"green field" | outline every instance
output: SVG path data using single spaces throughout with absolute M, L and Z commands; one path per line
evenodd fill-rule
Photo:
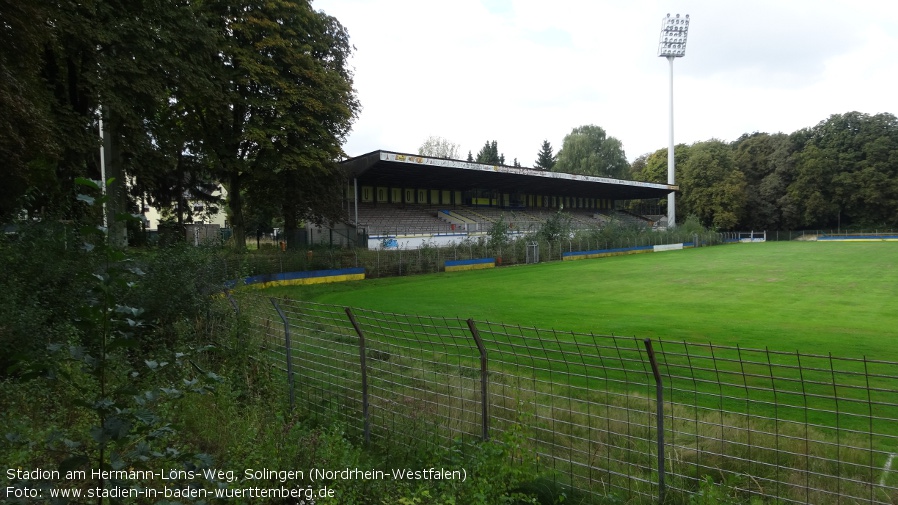
M 638 444 L 652 439 L 648 429 L 632 448 L 630 434 L 651 424 L 650 391 L 642 387 L 646 361 L 628 352 L 642 345 L 629 339 L 593 339 L 584 333 L 654 339 L 665 390 L 667 445 L 674 455 L 668 470 L 675 488 L 693 490 L 704 473 L 719 476 L 738 488 L 806 503 L 828 503 L 836 496 L 867 499 L 873 482 L 888 482 L 875 492 L 889 503 L 896 503 L 895 472 L 885 470 L 898 450 L 898 431 L 894 363 L 898 358 L 898 244 L 882 242 L 774 242 L 719 246 L 675 251 L 333 284 L 270 288 L 263 294 L 390 313 L 476 320 L 482 337 L 488 321 L 557 332 L 498 330 L 483 337 L 490 360 L 490 426 L 510 423 L 513 405 L 527 405 L 534 413 L 532 444 L 560 465 L 573 460 L 592 471 L 597 440 L 604 444 L 602 467 L 629 476 L 634 461 L 645 461 L 653 448 Z M 409 328 L 416 320 L 375 313 L 366 333 L 369 380 L 380 381 L 383 407 L 373 410 L 394 417 L 399 400 L 425 402 L 476 417 L 460 397 L 476 386 L 461 371 L 477 367 L 475 350 L 460 358 L 435 335 L 438 321 L 419 334 Z M 306 385 L 321 381 L 319 391 L 338 391 L 332 372 L 318 366 L 338 356 L 353 356 L 354 334 L 317 316 L 317 308 L 293 308 L 296 332 L 316 354 L 301 367 Z M 593 485 L 593 475 L 571 471 L 583 486 Z M 441 399 L 428 397 L 443 388 L 454 390 Z M 330 368 L 350 371 L 354 366 L 341 363 Z M 713 345 L 684 346 L 670 341 Z M 752 352 L 751 348 L 782 352 Z
M 733 245 L 575 261 L 322 285 L 270 288 L 266 293 L 313 301 L 397 313 L 486 320 L 532 327 L 705 343 L 839 356 L 898 360 L 898 244 L 885 242 L 773 242 Z

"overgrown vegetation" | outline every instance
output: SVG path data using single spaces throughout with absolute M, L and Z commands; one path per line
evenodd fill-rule
M 368 278 L 386 277 L 438 272 L 443 270 L 445 261 L 493 257 L 501 258 L 501 265 L 525 264 L 527 260 L 527 245 L 538 244 L 541 261 L 558 261 L 565 252 L 626 248 L 687 242 L 699 245 L 721 244 L 722 236 L 714 230 L 705 229 L 695 218 L 688 218 L 678 228 L 655 232 L 649 227 L 614 220 L 600 227 L 574 229 L 570 214 L 559 212 L 541 229 L 519 232 L 509 227 L 504 216 L 493 223 L 484 235 L 467 237 L 450 245 L 440 246 L 429 242 L 416 249 L 350 249 L 319 246 L 300 250 L 289 249 L 285 252 L 276 252 L 269 249 L 230 257 L 223 265 L 229 278 L 236 278 L 238 272 L 253 274 L 363 267 Z
M 874 484 L 877 498 L 895 500 L 894 475 L 879 470 L 891 462 L 895 412 L 882 405 L 894 385 L 875 369 L 865 380 L 858 361 L 735 347 L 692 345 L 666 339 L 654 347 L 665 352 L 659 363 L 665 387 L 665 423 L 669 503 L 751 503 L 776 499 L 825 503 L 835 496 L 864 498 Z M 477 322 L 489 361 L 489 430 L 494 436 L 522 424 L 526 440 L 523 447 L 538 451 L 542 466 L 559 469 L 559 480 L 598 499 L 613 491 L 633 503 L 641 503 L 658 492 L 655 473 L 655 409 L 641 341 L 502 325 Z M 456 334 L 459 320 L 420 316 L 430 311 L 413 309 L 413 317 L 385 311 L 359 311 L 368 359 L 368 380 L 372 410 L 372 431 L 389 440 L 393 451 L 414 451 L 421 440 L 432 440 L 433 446 L 446 446 L 454 436 L 476 436 L 482 422 L 475 342 L 446 341 L 445 334 Z M 362 430 L 357 340 L 349 321 L 334 314 L 343 306 L 359 307 L 363 301 L 332 301 L 333 306 L 282 298 L 278 303 L 290 314 L 294 340 L 303 350 L 296 381 L 306 387 L 300 408 L 339 413 L 354 430 Z M 255 307 L 260 323 L 273 311 L 265 293 L 241 293 L 241 307 Z M 458 296 L 445 276 L 435 276 L 446 302 Z M 865 416 L 870 404 L 879 404 L 875 424 Z M 423 299 L 433 288 L 407 293 L 408 298 Z M 256 329 L 257 339 L 272 334 L 262 323 Z M 796 406 L 797 391 L 812 401 Z M 502 275 L 523 275 L 521 269 L 505 269 Z M 374 285 L 413 283 L 399 279 Z M 273 352 L 270 358 L 282 364 L 283 355 Z M 559 278 L 559 285 L 569 286 L 577 282 Z M 268 349 L 280 342 L 276 333 Z M 461 293 L 471 293 L 476 287 L 469 285 Z
M 537 475 L 513 439 L 437 451 L 422 450 L 401 457 L 391 453 L 389 443 L 366 450 L 336 424 L 297 415 L 284 400 L 285 383 L 247 347 L 244 323 L 215 293 L 220 285 L 223 257 L 218 251 L 181 245 L 142 251 L 124 251 L 107 243 L 105 229 L 88 220 L 82 223 L 21 223 L 15 234 L 0 238 L 0 250 L 7 272 L 0 281 L 0 347 L 19 352 L 4 355 L 0 379 L 0 456 L 4 469 L 3 499 L 5 503 L 329 503 L 353 504 L 396 503 L 536 503 L 523 486 Z M 309 473 L 313 467 L 326 470 L 412 468 L 463 467 L 474 474 L 464 484 L 454 481 L 327 478 L 313 481 Z M 81 180 L 86 192 L 81 199 L 92 207 L 84 215 L 97 217 L 101 201 L 98 182 Z M 253 480 L 245 479 L 245 469 L 304 470 L 305 474 Z M 246 495 L 253 487 L 293 489 L 294 501 Z M 201 495 L 200 490 L 221 492 L 228 499 Z M 60 498 L 62 493 L 80 493 L 80 498 Z M 134 495 L 146 489 L 157 495 Z
M 441 448 L 423 444 L 400 450 L 389 437 L 376 439 L 370 447 L 332 418 L 290 410 L 283 375 L 258 358 L 243 317 L 238 317 L 229 305 L 215 295 L 223 279 L 246 274 L 247 255 L 240 264 L 229 263 L 220 250 L 175 245 L 157 249 L 123 251 L 106 243 L 104 230 L 94 225 L 102 198 L 85 194 L 84 223 L 20 222 L 16 233 L 0 239 L 0 252 L 9 273 L 0 280 L 0 345 L 17 353 L 4 356 L 0 392 L 0 459 L 8 469 L 48 471 L 42 475 L 5 474 L 14 493 L 4 496 L 9 503 L 67 502 L 50 498 L 52 493 L 70 489 L 83 494 L 71 503 L 284 503 L 283 499 L 232 497 L 253 487 L 292 488 L 307 503 L 401 503 L 405 504 L 502 503 L 589 503 L 596 500 L 558 483 L 548 467 L 541 467 L 528 433 L 538 424 L 524 414 L 503 430 L 500 439 L 474 444 L 458 442 Z M 465 469 L 467 480 L 349 479 L 334 476 L 313 482 L 308 472 L 314 468 L 328 470 Z M 697 495 L 676 498 L 701 503 L 737 503 L 740 497 L 708 480 Z M 637 241 L 644 232 L 622 226 L 603 235 L 571 236 L 568 241 Z M 299 469 L 308 473 L 286 476 L 280 473 L 262 483 L 244 479 L 244 469 L 281 471 Z M 472 253 L 500 246 L 515 259 L 519 240 L 502 244 L 474 243 L 462 245 Z M 176 495 L 125 499 L 123 494 L 149 488 L 161 493 L 165 487 Z M 439 248 L 429 247 L 418 253 L 432 266 L 439 258 Z M 219 491 L 232 498 L 184 497 L 200 490 Z M 87 192 L 97 192 L 97 183 L 81 180 Z M 165 472 L 172 478 L 136 473 L 144 471 Z M 323 261 L 317 250 L 304 261 Z M 622 503 L 610 495 L 600 503 Z M 330 491 L 332 499 L 313 494 Z

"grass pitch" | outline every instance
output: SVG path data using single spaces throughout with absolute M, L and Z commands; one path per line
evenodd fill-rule
M 768 355 L 747 352 L 737 360 L 732 351 L 716 350 L 719 360 L 711 364 L 694 348 L 685 364 L 673 352 L 665 362 L 700 368 L 693 377 L 665 377 L 672 427 L 668 444 L 677 455 L 670 467 L 681 489 L 704 472 L 725 475 L 736 485 L 750 490 L 759 481 L 738 480 L 750 475 L 776 489 L 762 492 L 810 503 L 827 503 L 834 496 L 865 497 L 871 482 L 886 482 L 884 503 L 896 502 L 890 465 L 898 446 L 892 365 L 849 361 L 831 372 L 829 360 L 807 354 L 898 362 L 898 243 L 773 242 L 733 245 L 677 251 L 335 284 L 271 288 L 267 294 L 396 313 L 485 320 L 529 327 L 733 346 L 800 353 L 805 356 L 774 355 L 775 371 L 766 366 Z M 627 399 L 618 406 L 631 417 L 630 400 L 641 396 L 620 396 L 616 386 L 627 380 L 612 369 L 593 374 L 556 366 L 561 360 L 545 359 L 534 373 L 532 388 L 520 394 L 531 404 L 543 409 L 541 443 L 561 445 L 560 462 L 571 453 L 593 454 L 593 447 L 583 445 L 584 433 L 605 433 L 599 405 L 614 403 L 596 395 Z M 557 343 L 514 342 L 519 352 L 556 353 Z M 407 366 L 389 377 L 397 383 L 409 380 L 424 367 Z M 616 472 L 627 473 L 631 459 L 652 453 L 650 448 L 626 454 Z M 718 365 L 726 368 L 722 387 L 715 373 Z M 396 366 L 400 363 L 376 361 L 376 366 Z M 600 381 L 610 376 L 615 382 L 609 387 Z M 437 363 L 437 357 L 428 355 L 427 363 Z M 648 417 L 635 424 L 650 425 Z
M 840 356 L 898 360 L 898 246 L 892 243 L 768 242 L 553 263 L 334 284 L 271 288 L 268 293 L 314 301 L 397 313 L 479 319 L 531 327 L 715 344 Z

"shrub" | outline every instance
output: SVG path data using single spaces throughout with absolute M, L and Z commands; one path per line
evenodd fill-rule
M 135 261 L 143 273 L 134 288 L 129 291 L 126 300 L 129 304 L 143 308 L 143 321 L 152 328 L 153 339 L 144 342 L 141 349 L 148 350 L 161 347 L 173 350 L 179 337 L 203 331 L 201 323 L 214 308 L 214 294 L 221 292 L 224 279 L 224 256 L 220 249 L 194 246 L 181 243 L 143 252 Z
M 76 330 L 72 323 L 76 318 L 77 301 L 86 289 L 85 278 L 78 273 L 92 271 L 97 259 L 78 248 L 77 234 L 71 226 L 53 222 L 19 222 L 15 234 L 0 236 L 0 264 L 5 265 L 0 280 L 0 348 L 8 351 L 0 353 L 0 379 L 16 372 L 10 369 L 16 362 L 28 359 L 52 342 L 65 341 L 75 336 Z

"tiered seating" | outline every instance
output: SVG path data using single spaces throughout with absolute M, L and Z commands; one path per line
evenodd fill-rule
M 608 222 L 608 219 L 602 214 L 593 209 L 577 209 L 570 212 L 573 218 L 573 223 L 574 227 L 587 228 L 602 226 Z
M 486 230 L 501 219 L 512 229 L 517 230 L 524 230 L 537 229 L 545 220 L 535 215 L 530 211 L 502 209 L 493 207 L 461 207 L 453 209 L 453 213 L 471 221 L 478 223 L 478 229 L 482 231 Z
M 468 228 L 473 231 L 485 231 L 501 218 L 506 224 L 510 225 L 510 229 L 518 231 L 536 231 L 549 219 L 556 215 L 557 209 L 539 209 L 513 210 L 490 207 L 460 207 L 452 210 L 452 214 L 466 220 L 477 224 Z M 582 209 L 562 211 L 571 216 L 573 228 L 589 228 L 603 225 L 612 220 L 611 216 L 600 214 L 594 210 Z
M 373 236 L 390 235 L 420 235 L 465 232 L 486 232 L 501 219 L 509 226 L 509 230 L 525 232 L 536 231 L 558 211 L 551 209 L 538 209 L 514 210 L 491 207 L 469 207 L 461 206 L 450 209 L 432 205 L 360 204 L 359 209 L 359 226 L 367 230 L 368 234 Z M 648 220 L 625 212 L 610 210 L 571 209 L 563 211 L 571 217 L 571 223 L 574 228 L 590 228 L 603 225 L 613 220 L 624 223 L 642 226 L 650 225 Z
M 438 218 L 436 209 L 428 206 L 406 206 L 361 204 L 358 209 L 359 215 L 359 227 L 367 229 L 369 235 L 406 235 L 425 234 L 448 233 L 452 231 L 452 225 Z
M 650 226 L 650 221 L 646 218 L 632 214 L 631 213 L 618 210 L 614 210 L 610 212 L 611 218 L 619 221 L 627 225 L 638 226 Z

